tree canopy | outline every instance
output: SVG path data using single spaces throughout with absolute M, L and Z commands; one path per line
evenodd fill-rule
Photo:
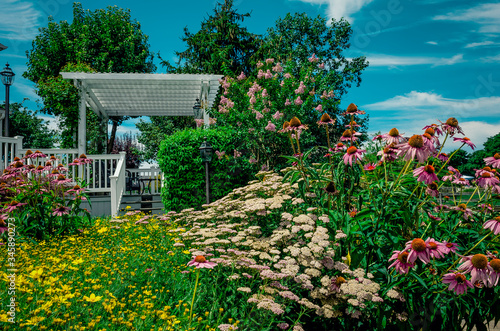
M 55 23 L 50 15 L 48 26 L 39 29 L 39 33 L 32 42 L 32 49 L 27 51 L 28 69 L 23 76 L 36 83 L 37 91 L 43 102 L 42 112 L 61 117 L 63 129 L 61 143 L 63 147 L 74 147 L 74 138 L 78 123 L 78 97 L 76 89 L 69 89 L 59 75 L 62 70 L 70 64 L 74 64 L 80 68 L 85 67 L 86 71 L 107 72 L 136 72 L 149 73 L 157 69 L 153 63 L 153 55 L 149 50 L 148 38 L 141 30 L 140 23 L 131 18 L 130 11 L 113 6 L 93 11 L 83 9 L 81 3 L 73 3 L 73 20 L 71 24 L 66 21 Z M 109 154 L 113 145 L 117 127 L 128 117 L 116 116 L 110 117 L 113 127 L 107 150 Z M 99 130 L 100 134 L 94 134 L 100 141 L 107 140 L 104 133 L 105 125 L 97 126 L 88 124 L 89 129 L 93 128 Z M 97 146 L 98 152 L 102 152 L 103 146 Z M 95 118 L 90 115 L 91 119 L 95 122 Z
M 53 148 L 58 136 L 57 132 L 48 128 L 48 124 L 42 119 L 37 117 L 34 111 L 32 111 L 23 107 L 21 103 L 10 103 L 9 106 L 10 111 L 9 116 L 10 123 L 9 126 L 10 136 L 23 136 L 23 148 Z M 0 107 L 5 109 L 5 103 Z

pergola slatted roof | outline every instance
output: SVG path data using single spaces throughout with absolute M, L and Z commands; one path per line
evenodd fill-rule
M 64 79 L 72 79 L 80 92 L 79 120 L 78 137 L 78 149 L 80 154 L 86 152 L 86 107 L 87 103 L 100 117 L 101 123 L 106 123 L 110 116 L 194 116 L 193 107 L 197 99 L 200 99 L 203 112 L 203 118 L 205 126 L 209 125 L 208 113 L 204 110 L 213 106 L 219 87 L 219 80 L 224 76 L 207 74 L 155 74 L 133 73 L 97 73 L 64 72 L 60 73 Z
M 80 84 L 87 102 L 93 108 L 96 113 L 105 117 L 114 116 L 193 116 L 193 106 L 196 99 L 205 100 L 204 108 L 210 108 L 214 102 L 219 86 L 219 80 L 223 75 L 195 74 L 154 74 L 132 73 L 95 73 L 61 72 L 63 79 L 71 79 Z

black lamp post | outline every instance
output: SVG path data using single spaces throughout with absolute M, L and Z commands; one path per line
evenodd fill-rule
M 196 99 L 195 105 L 193 107 L 194 118 L 197 119 L 202 119 L 204 114 L 202 109 L 201 106 L 199 99 Z
M 12 70 L 7 62 L 6 66 L 2 72 L 0 72 L 1 79 L 2 83 L 6 86 L 6 97 L 5 101 L 6 105 L 5 112 L 5 136 L 9 138 L 9 100 L 10 86 L 13 84 L 15 75 Z
M 212 159 L 213 152 L 213 148 L 209 142 L 207 142 L 206 137 L 204 137 L 204 141 L 201 145 L 199 149 L 200 149 L 201 159 L 202 157 L 203 162 L 205 162 L 206 176 L 206 203 L 208 204 L 210 203 L 209 194 L 209 169 L 208 164 Z

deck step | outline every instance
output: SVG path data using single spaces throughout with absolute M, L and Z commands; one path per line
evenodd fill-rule
M 122 201 L 122 204 L 130 204 L 147 203 L 162 203 L 162 201 L 160 200 L 133 200 L 129 201 Z

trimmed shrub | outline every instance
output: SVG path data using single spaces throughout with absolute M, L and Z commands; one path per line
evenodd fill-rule
M 258 170 L 256 165 L 249 162 L 250 153 L 244 149 L 245 144 L 241 135 L 231 128 L 223 127 L 218 127 L 206 130 L 198 129 L 185 129 L 167 137 L 162 141 L 158 155 L 158 163 L 165 177 L 165 182 L 162 189 L 162 201 L 167 211 L 173 210 L 178 211 L 188 208 L 200 208 L 202 204 L 206 203 L 205 186 L 205 165 L 201 158 L 199 148 L 205 136 L 214 149 L 213 159 L 209 164 L 210 192 L 210 202 L 215 201 L 223 197 L 235 188 L 246 185 Z

